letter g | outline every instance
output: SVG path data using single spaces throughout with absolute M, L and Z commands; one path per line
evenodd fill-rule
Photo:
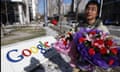
M 21 55 L 20 55 L 16 57 L 20 59 L 17 60 L 13 59 L 10 57 L 10 53 L 19 51 L 16 49 L 12 50 L 7 53 L 7 59 L 12 62 L 17 62 L 21 61 L 24 57 Z

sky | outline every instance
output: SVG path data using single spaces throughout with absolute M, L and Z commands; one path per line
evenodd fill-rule
M 44 1 L 46 0 L 38 0 L 39 2 L 39 9 L 38 7 L 39 11 L 40 14 L 44 14 Z M 72 0 L 63 0 L 65 4 L 71 4 Z M 100 0 L 97 1 L 100 2 Z
M 44 14 L 44 0 L 38 0 L 39 2 L 39 7 L 38 10 L 39 8 L 39 13 L 42 14 Z M 65 4 L 70 4 L 72 1 L 73 0 L 63 0 Z

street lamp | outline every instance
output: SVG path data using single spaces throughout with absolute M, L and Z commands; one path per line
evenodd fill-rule
M 6 14 L 6 23 L 8 26 L 9 21 L 8 23 L 8 16 L 7 5 L 7 1 L 5 0 L 5 4 Z
M 99 17 L 101 18 L 102 11 L 103 1 L 104 0 L 100 0 L 100 10 Z
M 47 19 L 47 0 L 44 0 L 44 14 L 45 26 L 48 26 Z

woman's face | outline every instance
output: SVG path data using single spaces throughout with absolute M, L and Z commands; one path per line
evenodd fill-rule
M 88 6 L 85 11 L 87 20 L 97 19 L 96 18 L 98 14 L 97 12 L 98 10 L 97 5 L 91 4 L 89 5 Z

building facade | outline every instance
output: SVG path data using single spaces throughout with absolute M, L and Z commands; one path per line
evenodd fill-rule
M 36 19 L 36 14 L 38 10 L 37 9 L 37 2 L 38 4 L 37 0 L 1 0 L 1 12 L 0 10 L 1 21 L 0 19 L 1 24 L 5 24 L 5 25 L 17 23 L 22 24 L 31 23 L 29 22 Z
M 60 13 L 57 11 L 59 11 L 59 7 L 58 3 L 59 5 L 59 0 L 47 0 L 47 16 L 52 17 L 56 14 Z
M 103 4 L 102 13 L 102 19 L 104 20 L 108 19 L 112 20 L 116 20 L 120 22 L 120 0 L 103 0 Z

